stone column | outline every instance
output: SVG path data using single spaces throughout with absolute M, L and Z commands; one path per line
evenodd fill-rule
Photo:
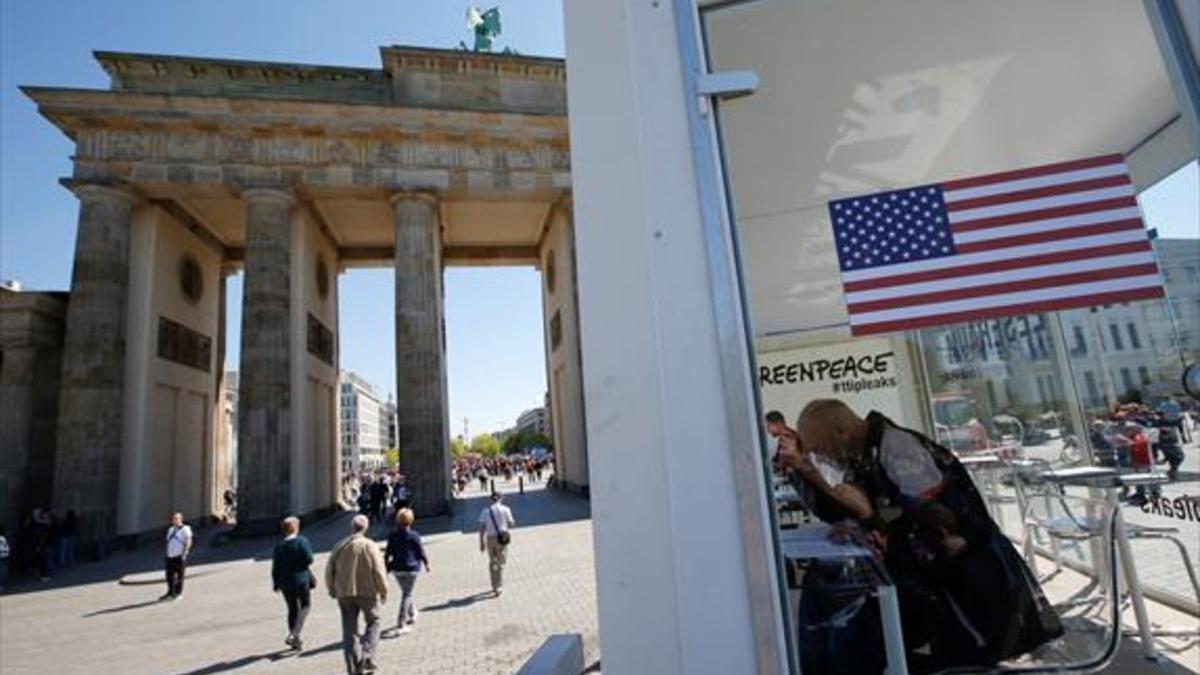
M 30 507 L 30 497 L 27 493 L 27 469 L 32 455 L 31 426 L 33 421 L 37 347 L 26 345 L 13 346 L 5 344 L 3 350 L 3 366 L 0 370 L 0 490 L 5 496 L 0 502 L 0 525 L 5 526 L 11 541 L 16 533 L 23 511 Z M 0 325 L 0 329 L 7 333 L 8 325 Z M 6 317 L 0 313 L 0 322 Z
M 288 191 L 273 189 L 250 189 L 242 194 L 246 207 L 245 267 L 242 321 L 238 443 L 238 532 L 246 534 L 271 532 L 290 508 L 291 456 L 291 304 L 290 255 L 292 232 L 290 213 L 295 200 Z
M 426 193 L 401 192 L 392 197 L 395 222 L 397 417 L 397 431 L 402 469 L 414 491 L 414 509 L 421 516 L 442 514 L 448 510 L 448 437 L 443 322 L 441 239 L 436 198 Z
M 83 185 L 74 189 L 81 202 L 70 296 L 66 317 L 54 487 L 54 510 L 60 514 L 72 508 L 80 515 L 81 537 L 86 544 L 96 544 L 94 551 L 103 556 L 115 538 L 122 442 L 129 268 L 129 246 L 135 198 L 125 190 L 96 185 Z

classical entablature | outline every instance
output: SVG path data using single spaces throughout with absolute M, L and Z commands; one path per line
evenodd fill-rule
M 339 249 L 344 264 L 387 263 L 395 242 L 389 197 L 398 191 L 429 191 L 438 197 L 446 263 L 475 264 L 537 263 L 536 250 L 552 208 L 569 193 L 570 183 L 565 93 L 565 68 L 561 60 L 391 47 L 382 49 L 383 70 L 97 52 L 96 56 L 113 80 L 106 91 L 34 87 L 24 89 L 46 116 L 76 142 L 73 173 L 65 182 L 126 186 L 188 224 L 235 262 L 241 259 L 245 228 L 241 192 L 254 187 L 288 188 Z

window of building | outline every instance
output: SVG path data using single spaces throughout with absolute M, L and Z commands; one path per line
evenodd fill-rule
M 1109 324 L 1110 333 L 1114 351 L 1121 351 L 1123 348 L 1123 344 L 1118 325 L 1116 324 Z
M 1137 329 L 1135 324 L 1131 322 L 1127 324 L 1127 327 L 1131 348 L 1136 349 L 1141 349 L 1141 344 Z
M 1145 366 L 1139 366 L 1138 369 L 1139 377 L 1142 385 L 1147 386 L 1151 385 L 1152 381 L 1149 372 L 1148 368 Z
M 1130 369 L 1123 366 L 1120 370 L 1122 384 L 1124 388 L 1124 394 L 1127 395 L 1136 390 Z
M 1087 346 L 1082 326 L 1078 324 L 1072 325 L 1072 332 L 1074 343 L 1072 350 L 1072 356 L 1087 355 Z
M 1091 371 L 1085 371 L 1084 376 L 1089 404 L 1094 406 L 1101 403 L 1101 396 L 1099 391 L 1094 373 Z

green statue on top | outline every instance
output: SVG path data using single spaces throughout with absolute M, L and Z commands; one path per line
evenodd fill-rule
M 473 31 L 475 35 L 473 49 L 468 47 L 465 43 L 460 41 L 459 48 L 466 51 L 483 52 L 491 52 L 494 39 L 501 34 L 501 22 L 499 6 L 483 11 L 477 7 L 472 6 L 467 9 L 466 15 L 468 28 Z M 505 47 L 502 53 L 507 54 L 517 54 L 517 52 L 509 47 Z

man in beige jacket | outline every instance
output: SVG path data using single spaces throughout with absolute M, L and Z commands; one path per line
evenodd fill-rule
M 325 574 L 326 586 L 331 597 L 338 601 L 342 619 L 343 645 L 348 675 L 357 675 L 375 672 L 374 653 L 380 634 L 380 606 L 385 603 L 388 590 L 384 557 L 380 548 L 366 534 L 369 524 L 368 517 L 360 514 L 352 519 L 352 534 L 337 544 L 329 558 Z M 365 630 L 360 637 L 357 631 L 359 612 L 364 616 Z

